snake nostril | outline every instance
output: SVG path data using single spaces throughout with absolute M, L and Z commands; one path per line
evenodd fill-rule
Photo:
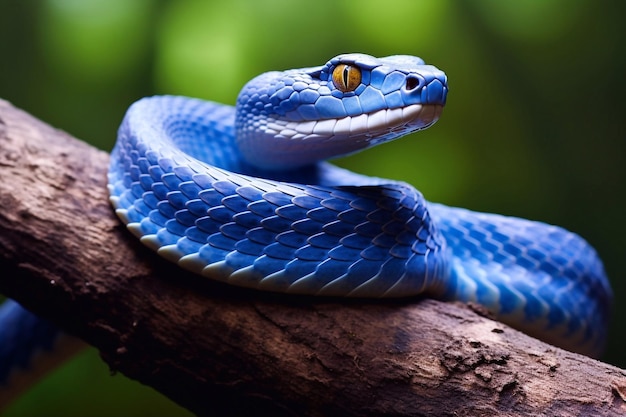
M 419 87 L 420 83 L 420 79 L 418 77 L 412 76 L 408 76 L 406 79 L 406 89 L 409 90 L 413 90 L 418 87 Z

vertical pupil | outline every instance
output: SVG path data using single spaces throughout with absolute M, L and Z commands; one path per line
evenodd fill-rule
M 349 78 L 350 66 L 346 65 L 343 70 L 343 80 L 345 88 L 349 88 Z

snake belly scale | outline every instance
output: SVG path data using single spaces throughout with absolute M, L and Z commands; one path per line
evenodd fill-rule
M 195 273 L 234 285 L 283 293 L 349 297 L 406 297 L 420 294 L 444 300 L 472 301 L 484 305 L 500 320 L 570 350 L 597 356 L 604 344 L 612 294 L 601 263 L 594 250 L 581 237 L 555 226 L 527 220 L 477 212 L 427 202 L 412 186 L 396 181 L 364 176 L 330 165 L 325 159 L 358 151 L 431 126 L 439 117 L 446 100 L 448 88 L 446 74 L 412 56 L 373 57 L 361 54 L 347 54 L 334 57 L 322 66 L 264 74 L 250 81 L 240 93 L 235 107 L 183 97 L 161 96 L 142 99 L 130 107 L 120 128 L 109 171 L 110 199 L 118 215 L 142 242 L 166 258 Z

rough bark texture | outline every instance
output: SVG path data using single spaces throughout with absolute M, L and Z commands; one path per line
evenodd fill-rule
M 107 154 L 52 128 L 0 100 L 0 291 L 97 347 L 111 368 L 151 386 L 199 415 L 387 416 L 454 415 L 614 415 L 626 413 L 626 371 L 547 345 L 481 315 L 467 306 L 415 299 L 389 303 L 276 296 L 228 287 L 192 276 L 147 250 L 119 223 L 107 201 L 106 180 Z

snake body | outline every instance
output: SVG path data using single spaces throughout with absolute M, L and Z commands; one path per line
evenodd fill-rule
M 402 182 L 364 176 L 330 165 L 325 159 L 359 151 L 428 127 L 437 121 L 445 103 L 448 90 L 446 74 L 411 55 L 379 58 L 361 54 L 344 54 L 316 67 L 262 74 L 243 87 L 235 107 L 184 97 L 160 96 L 141 99 L 130 107 L 120 127 L 109 170 L 110 201 L 130 231 L 162 256 L 197 274 L 233 285 L 282 293 L 367 298 L 423 296 L 482 304 L 500 320 L 563 348 L 596 356 L 604 346 L 612 294 L 603 266 L 594 249 L 577 235 L 553 225 L 500 215 L 480 213 L 429 202 L 413 187 Z M 6 317 L 30 316 L 15 305 L 4 306 Z M 0 363 L 9 361 L 20 349 L 16 347 L 0 358 Z M 0 384 L 9 370 L 0 368 Z M 44 326 L 48 345 L 52 335 Z
M 263 290 L 298 294 L 359 297 L 403 297 L 421 294 L 439 299 L 469 301 L 484 305 L 501 320 L 571 350 L 597 355 L 604 343 L 612 292 L 597 254 L 582 238 L 558 227 L 532 221 L 448 207 L 427 202 L 412 186 L 400 182 L 363 176 L 330 165 L 325 159 L 364 149 L 427 127 L 436 122 L 447 99 L 447 75 L 416 57 L 402 56 L 375 58 L 361 53 L 336 56 L 320 67 L 266 73 L 250 81 L 240 93 L 235 107 L 181 97 L 152 97 L 137 102 L 129 110 L 121 126 L 112 158 L 109 177 L 111 200 L 120 218 L 142 242 L 168 259 L 193 272 L 226 283 Z

